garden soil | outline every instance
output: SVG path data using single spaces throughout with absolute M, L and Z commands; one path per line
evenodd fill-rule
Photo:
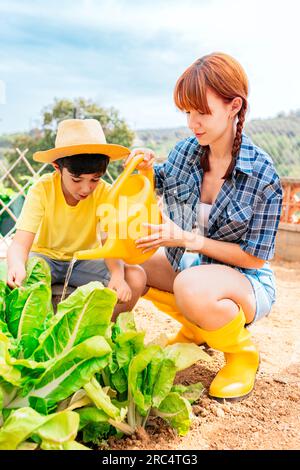
M 132 437 L 119 440 L 109 439 L 109 449 L 157 449 L 187 450 L 196 449 L 200 450 L 253 449 L 300 449 L 300 263 L 291 263 L 277 260 L 273 265 L 277 281 L 278 296 L 270 315 L 250 327 L 254 342 L 258 345 L 261 356 L 261 363 L 253 393 L 242 401 L 220 403 L 209 398 L 207 392 L 210 383 L 223 363 L 223 354 L 208 348 L 206 352 L 214 359 L 211 363 L 198 363 L 177 375 L 176 379 L 178 383 L 189 384 L 202 381 L 205 390 L 200 400 L 193 405 L 194 419 L 189 433 L 181 438 L 158 418 L 150 418 L 147 430 L 142 430 Z M 135 309 L 135 317 L 138 328 L 146 331 L 146 342 L 152 342 L 158 333 L 172 335 L 178 330 L 179 324 L 155 308 L 151 302 L 141 299 Z

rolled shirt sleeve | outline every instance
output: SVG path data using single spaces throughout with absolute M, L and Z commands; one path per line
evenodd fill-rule
M 253 215 L 250 221 L 248 229 L 244 236 L 244 238 L 240 244 L 242 250 L 256 257 L 267 261 L 273 258 L 275 249 L 275 240 L 281 214 L 282 198 L 282 189 L 279 177 L 275 182 L 265 187 L 259 200 L 253 209 Z

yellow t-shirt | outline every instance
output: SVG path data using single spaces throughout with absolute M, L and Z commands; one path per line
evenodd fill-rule
M 36 234 L 31 250 L 35 252 L 41 253 L 53 259 L 69 261 L 71 260 L 75 251 L 91 249 L 95 248 L 100 245 L 97 236 L 97 221 L 96 212 L 98 207 L 104 200 L 110 187 L 109 184 L 101 180 L 93 192 L 86 199 L 79 201 L 76 206 L 71 206 L 67 204 L 61 186 L 61 175 L 57 172 L 43 175 L 30 189 L 27 196 L 19 218 L 16 225 L 17 229 L 31 232 Z

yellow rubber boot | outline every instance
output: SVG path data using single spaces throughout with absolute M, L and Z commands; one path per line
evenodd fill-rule
M 217 330 L 211 331 L 201 330 L 204 339 L 209 346 L 217 350 L 224 352 L 226 364 L 218 373 L 210 385 L 209 396 L 222 399 L 232 399 L 245 398 L 252 390 L 254 386 L 256 373 L 259 365 L 259 354 L 257 349 L 250 339 L 251 335 L 245 327 L 245 316 L 241 306 L 238 315 L 229 323 Z
M 199 345 L 205 342 L 202 336 L 202 330 L 197 326 L 187 320 L 180 312 L 176 302 L 174 294 L 154 288 L 150 288 L 147 293 L 143 296 L 146 300 L 151 301 L 158 309 L 167 314 L 176 320 L 183 325 L 179 331 L 176 335 L 169 339 L 167 344 L 173 344 L 178 342 L 185 343 L 195 343 Z
M 194 343 L 198 345 L 202 344 L 205 342 L 204 341 L 201 334 L 200 333 L 196 334 L 190 329 L 185 326 L 182 326 L 178 332 L 173 336 L 168 339 L 167 344 L 168 345 L 170 345 L 178 343 Z

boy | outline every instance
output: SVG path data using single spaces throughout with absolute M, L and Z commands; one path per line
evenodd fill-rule
M 75 252 L 97 247 L 97 221 L 96 214 L 97 208 L 103 201 L 110 186 L 100 178 L 105 174 L 109 161 L 123 158 L 131 152 L 121 145 L 107 144 L 100 122 L 93 119 L 70 119 L 59 122 L 54 149 L 37 152 L 33 155 L 34 160 L 45 163 L 51 163 L 56 171 L 52 173 L 43 175 L 30 189 L 16 225 L 16 233 L 7 253 L 8 267 L 8 285 L 13 288 L 21 285 L 26 275 L 25 264 L 28 256 L 42 256 L 51 267 L 52 283 L 63 283 L 69 264 Z M 115 307 L 114 319 L 119 312 L 132 310 L 145 288 L 146 278 L 144 271 L 140 266 L 126 265 L 123 261 L 115 259 L 79 260 L 74 265 L 69 285 L 76 287 L 97 280 L 117 291 L 119 302 Z

